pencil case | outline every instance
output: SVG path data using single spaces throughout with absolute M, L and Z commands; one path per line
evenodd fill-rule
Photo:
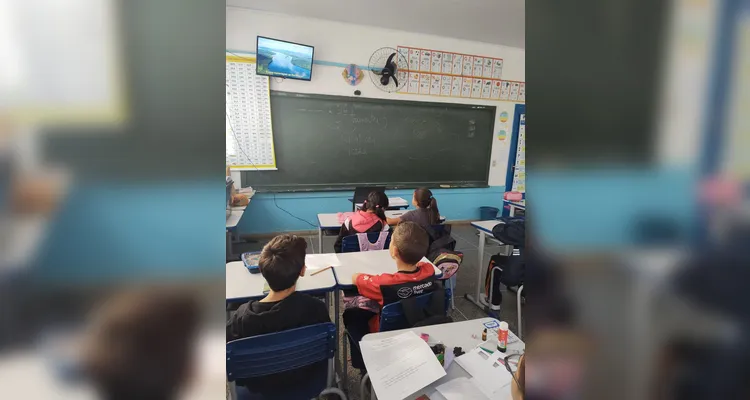
M 252 273 L 260 273 L 259 264 L 259 260 L 261 252 L 259 251 L 257 252 L 248 252 L 241 254 L 241 258 L 246 268 Z

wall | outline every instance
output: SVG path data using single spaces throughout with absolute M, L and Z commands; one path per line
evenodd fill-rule
M 258 34 L 315 46 L 315 60 L 349 64 L 367 65 L 372 52 L 381 47 L 395 47 L 400 45 L 504 58 L 503 79 L 525 81 L 524 49 L 515 48 L 443 37 L 264 12 L 227 6 L 227 33 L 226 46 L 229 51 L 254 52 Z M 345 211 L 351 206 L 346 200 L 348 193 L 335 193 L 257 195 L 239 227 L 241 232 L 254 233 L 310 229 L 309 225 L 288 215 L 276 207 L 276 204 L 313 223 L 317 212 Z M 489 177 L 490 188 L 484 189 L 440 191 L 441 211 L 451 219 L 477 219 L 479 205 L 500 205 L 501 194 L 504 189 L 510 140 L 493 140 Z M 344 82 L 340 67 L 314 65 L 311 82 L 271 79 L 271 89 L 282 91 L 352 96 L 355 89 Z M 368 76 L 355 88 L 361 90 L 363 97 L 489 105 L 497 106 L 497 114 L 505 110 L 511 116 L 507 126 L 512 127 L 515 102 L 452 98 L 386 93 L 374 87 Z M 410 198 L 411 191 L 394 191 L 387 194 Z

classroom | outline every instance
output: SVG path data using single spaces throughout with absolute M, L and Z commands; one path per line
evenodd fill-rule
M 227 253 L 226 276 L 228 398 L 311 398 L 386 399 L 523 398 L 517 377 L 523 354 L 523 270 L 525 205 L 525 95 L 524 4 L 483 2 L 475 19 L 453 17 L 469 8 L 457 2 L 354 2 L 354 10 L 332 1 L 319 1 L 313 6 L 292 1 L 229 0 L 226 11 L 226 113 Z M 391 378 L 409 369 L 408 359 L 388 359 L 399 353 L 411 354 L 414 360 L 431 359 L 395 384 Z M 282 383 L 296 371 L 313 376 L 286 393 Z M 319 358 L 303 360 L 297 355 L 301 347 L 321 349 Z M 402 10 L 386 17 L 367 7 Z M 315 362 L 322 364 L 319 380 L 311 370 Z M 294 270 L 293 278 L 282 279 L 284 267 Z

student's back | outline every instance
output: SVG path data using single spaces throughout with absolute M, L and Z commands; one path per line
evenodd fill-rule
M 294 235 L 282 235 L 274 238 L 263 249 L 259 263 L 260 271 L 270 286 L 270 292 L 264 299 L 243 304 L 230 317 L 227 323 L 227 341 L 282 331 L 320 323 L 330 322 L 328 311 L 323 302 L 305 294 L 296 292 L 296 280 L 305 273 L 304 261 L 306 253 L 307 243 L 305 239 Z M 251 391 L 266 394 L 272 398 L 283 398 L 283 393 L 290 389 L 303 386 L 308 382 L 326 373 L 327 360 L 292 371 L 251 379 L 239 379 L 237 385 L 248 387 Z
M 386 221 L 385 210 L 388 206 L 388 199 L 385 193 L 375 191 L 370 193 L 360 209 L 344 221 L 334 245 L 334 251 L 339 254 L 342 250 L 342 243 L 344 237 L 360 233 L 387 231 L 389 227 Z

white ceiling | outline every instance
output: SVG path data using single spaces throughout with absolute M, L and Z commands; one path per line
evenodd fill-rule
M 227 5 L 271 12 L 351 23 L 412 32 L 423 33 L 521 48 L 525 48 L 525 0 L 227 0 Z

